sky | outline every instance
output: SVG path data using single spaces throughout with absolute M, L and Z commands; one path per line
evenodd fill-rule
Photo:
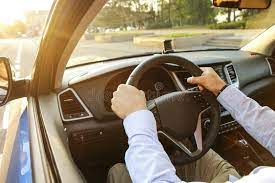
M 158 0 L 141 0 L 141 2 L 147 2 L 148 3 L 149 1 L 149 5 L 150 3 L 154 10 L 157 10 L 158 8 Z
M 20 20 L 24 21 L 24 14 L 26 11 L 35 10 L 49 10 L 51 7 L 53 0 L 0 0 L 0 23 L 5 24 L 11 24 L 16 20 Z

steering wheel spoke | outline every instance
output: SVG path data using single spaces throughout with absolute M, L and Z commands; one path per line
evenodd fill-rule
M 164 137 L 176 146 L 188 156 L 192 158 L 195 157 L 200 154 L 203 150 L 203 145 L 202 130 L 201 126 L 202 122 L 202 117 L 203 113 L 204 113 L 210 109 L 211 108 L 206 108 L 208 109 L 203 110 L 199 115 L 195 132 L 194 133 L 191 137 L 192 138 L 194 138 L 195 144 L 196 147 L 192 147 L 193 151 L 186 145 L 180 140 L 178 140 L 172 136 L 168 133 L 164 131 L 160 130 L 159 129 L 158 134 L 163 136 Z M 189 145 L 190 147 L 190 142 Z
M 159 113 L 156 105 L 155 100 L 149 100 L 151 101 L 147 101 L 147 109 L 150 110 L 153 114 L 155 118 L 157 126 L 157 129 L 160 130 L 161 128 L 161 122 Z

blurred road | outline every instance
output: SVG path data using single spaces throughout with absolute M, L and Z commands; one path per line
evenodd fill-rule
M 156 52 L 163 51 L 157 47 L 151 47 L 138 45 L 134 45 L 131 41 L 123 42 L 101 43 L 97 42 L 94 40 L 81 40 L 72 54 L 71 58 L 77 58 L 86 56 L 90 56 L 92 55 L 101 58 L 112 58 L 124 56 L 128 55 L 139 54 L 147 52 Z M 226 48 L 235 47 L 239 47 L 247 42 L 259 33 L 264 31 L 260 29 L 246 30 L 220 30 L 198 29 L 200 30 L 194 29 L 185 29 L 187 30 L 182 29 L 176 30 L 178 29 L 173 29 L 173 33 L 187 33 L 210 34 L 214 34 L 213 38 L 211 38 L 201 45 L 193 47 L 196 49 L 200 49 L 212 47 L 221 47 Z M 153 33 L 156 35 L 160 35 L 167 34 L 171 33 L 171 30 L 167 29 L 162 30 L 146 31 L 141 32 L 148 33 Z M 187 49 L 185 48 L 178 48 L 181 49 Z
M 34 60 L 38 45 L 38 40 L 36 39 L 3 39 L 1 40 L 0 41 L 0 56 L 9 57 L 14 68 L 16 72 L 16 77 L 23 77 L 27 76 L 30 72 L 32 68 Z

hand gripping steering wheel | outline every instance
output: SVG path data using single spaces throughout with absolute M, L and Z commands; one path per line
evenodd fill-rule
M 186 90 L 182 91 L 172 92 L 159 97 L 153 100 L 147 105 L 148 109 L 152 111 L 159 125 L 158 132 L 160 134 L 166 138 L 176 146 L 182 152 L 174 160 L 174 164 L 184 164 L 195 161 L 204 155 L 211 148 L 218 133 L 220 118 L 220 112 L 219 105 L 214 94 L 206 90 L 202 91 L 190 91 Z M 159 56 L 153 57 L 140 63 L 132 72 L 127 80 L 126 84 L 137 87 L 144 73 L 157 65 L 168 63 L 177 65 L 185 69 L 193 76 L 200 76 L 202 72 L 199 67 L 194 64 L 190 61 L 182 57 L 169 55 L 163 55 Z M 203 115 L 207 115 L 207 118 L 210 119 L 210 124 L 206 135 L 202 138 L 202 133 L 201 124 Z M 190 149 L 190 145 L 186 146 L 181 140 L 184 138 L 194 139 Z

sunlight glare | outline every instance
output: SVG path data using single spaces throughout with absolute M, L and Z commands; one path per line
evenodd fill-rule
M 13 0 L 7 1 L 5 0 L 1 2 L 0 15 L 0 23 L 5 24 L 10 24 L 14 22 L 16 20 L 23 20 L 24 22 L 24 10 L 22 6 L 21 7 L 21 3 L 18 5 L 15 0 Z
M 25 14 L 27 11 L 38 10 L 49 10 L 51 6 L 52 2 L 52 0 L 0 0 L 1 5 L 0 8 L 0 24 L 8 24 L 6 25 L 12 24 L 15 20 L 25 21 Z

